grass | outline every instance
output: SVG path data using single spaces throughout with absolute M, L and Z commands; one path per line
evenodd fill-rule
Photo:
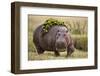
M 54 52 L 51 52 L 45 51 L 43 54 L 39 55 L 35 52 L 30 51 L 28 54 L 29 56 L 28 60 L 46 60 L 50 59 L 48 60 L 61 59 L 67 59 L 68 58 L 72 59 L 81 58 L 87 58 L 88 54 L 87 52 L 83 51 L 82 51 L 75 49 L 75 50 L 71 56 L 70 57 L 66 57 L 67 53 L 66 51 L 64 52 L 60 52 L 60 56 L 56 57 L 54 54 Z
M 87 47 L 88 43 L 88 39 L 87 35 L 71 35 L 74 43 L 74 47 L 77 49 L 84 51 L 88 51 L 88 45 Z

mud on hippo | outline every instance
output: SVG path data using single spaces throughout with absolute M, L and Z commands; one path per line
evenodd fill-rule
M 51 29 L 47 32 L 49 33 L 43 34 L 43 32 L 42 25 L 40 25 L 35 31 L 33 35 L 33 41 L 36 47 L 38 55 L 39 54 L 41 54 L 45 52 L 46 51 L 53 51 L 55 54 L 55 56 L 60 56 L 60 53 L 59 53 L 61 49 L 65 49 L 67 56 L 66 54 L 67 57 L 71 55 L 74 51 L 74 48 L 73 41 L 70 35 L 68 28 L 64 26 L 57 26 L 57 25 L 50 28 Z

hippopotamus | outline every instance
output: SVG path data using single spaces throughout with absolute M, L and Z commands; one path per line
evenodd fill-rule
M 68 28 L 64 26 L 55 26 L 51 27 L 47 33 L 43 34 L 43 32 L 42 25 L 41 25 L 38 27 L 37 28 L 34 32 L 33 37 L 33 41 L 36 47 L 38 55 L 39 54 L 45 53 L 43 52 L 46 51 L 53 51 L 55 54 L 55 56 L 60 56 L 60 53 L 59 53 L 61 49 L 65 49 L 66 53 L 66 55 L 67 57 L 71 55 L 74 51 L 74 48 L 73 41 L 69 32 Z

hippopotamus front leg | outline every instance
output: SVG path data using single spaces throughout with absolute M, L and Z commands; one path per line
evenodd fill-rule
M 74 51 L 74 46 L 73 45 L 69 45 L 67 48 L 67 57 L 71 56 L 71 55 Z
M 54 50 L 55 56 L 60 56 L 60 52 L 59 54 L 57 47 L 55 51 Z
M 58 51 L 54 51 L 55 55 L 56 56 L 60 56 L 60 53 Z

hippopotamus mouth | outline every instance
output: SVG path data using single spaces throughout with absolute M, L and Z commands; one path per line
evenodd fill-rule
M 65 44 L 59 45 L 61 44 L 56 44 L 56 50 L 61 51 L 65 51 L 67 47 L 66 46 Z

